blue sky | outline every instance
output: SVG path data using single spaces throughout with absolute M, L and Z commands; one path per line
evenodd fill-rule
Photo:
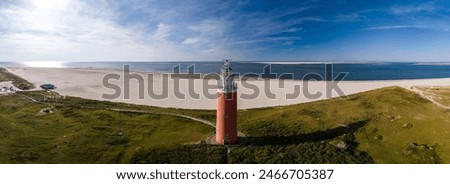
M 297 1 L 253 1 L 187 0 L 183 1 L 121 0 L 114 1 L 106 0 L 30 0 L 26 1 L 0 0 L 0 61 L 7 61 L 144 61 L 185 60 L 220 60 L 224 58 L 231 58 L 235 60 L 298 61 L 450 61 L 450 1 L 365 1 L 325 0 Z

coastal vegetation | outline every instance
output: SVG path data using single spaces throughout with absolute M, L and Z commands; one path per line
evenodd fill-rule
M 423 98 L 419 95 L 406 89 L 398 87 L 389 87 L 367 92 L 351 95 L 346 98 L 339 98 L 289 106 L 241 111 L 239 115 L 239 130 L 248 135 L 259 137 L 270 136 L 275 143 L 281 140 L 306 142 L 311 138 L 315 141 L 335 139 L 339 136 L 339 129 L 347 134 L 353 134 L 357 150 L 367 152 L 373 159 L 375 163 L 450 163 L 450 116 L 450 111 L 440 107 Z
M 417 87 L 417 89 L 421 90 L 423 93 L 432 99 L 446 107 L 450 108 L 450 87 L 445 87 L 441 86 L 437 87 L 438 86 L 434 86 L 432 87 Z
M 353 95 L 343 98 L 338 98 L 309 103 L 279 107 L 244 110 L 239 110 L 239 130 L 244 133 L 251 142 L 241 146 L 229 147 L 230 151 L 227 156 L 227 163 L 450 163 L 450 133 L 450 111 L 437 106 L 414 92 L 398 87 L 390 87 Z M 141 157 L 146 154 L 139 153 L 140 158 L 147 161 L 146 163 L 160 163 L 158 157 L 151 156 L 152 150 L 147 150 L 148 157 Z M 175 153 L 171 149 L 167 149 L 167 154 L 177 155 L 172 158 L 180 158 L 179 154 Z M 181 160 L 190 158 L 181 156 Z M 220 158 L 222 154 L 214 156 Z
M 18 88 L 22 90 L 27 90 L 34 89 L 35 87 L 33 84 L 9 72 L 4 68 L 1 68 L 0 66 L 0 82 L 12 81 L 12 84 Z
M 52 92 L 22 92 L 0 97 L 0 148 L 0 163 L 121 163 L 130 158 L 132 153 L 142 147 L 155 146 L 169 144 L 187 144 L 197 143 L 213 131 L 212 127 L 184 118 L 161 114 L 148 114 L 132 112 L 120 112 L 91 107 L 74 106 L 73 103 L 79 99 L 68 97 L 64 98 Z M 33 102 L 30 98 L 37 97 L 51 99 L 40 103 Z M 82 105 L 95 105 L 95 102 L 91 101 Z M 50 109 L 46 113 L 44 109 Z
M 206 138 L 214 132 L 214 127 L 185 118 L 162 113 L 178 113 L 214 121 L 214 111 L 169 109 L 90 100 L 73 97 L 64 97 L 54 92 L 42 91 L 24 91 L 0 97 L 0 163 L 7 163 L 449 163 L 450 141 L 450 112 L 438 107 L 414 93 L 402 88 L 391 87 L 358 94 L 347 97 L 289 106 L 246 110 L 239 110 L 239 130 L 244 133 L 249 141 L 245 145 L 229 147 L 209 145 L 205 143 Z M 117 111 L 117 109 L 127 109 L 131 111 Z

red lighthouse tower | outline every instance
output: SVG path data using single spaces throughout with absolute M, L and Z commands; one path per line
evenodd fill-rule
M 216 142 L 219 144 L 235 144 L 238 138 L 237 133 L 237 86 L 234 80 L 234 74 L 229 62 L 231 60 L 226 60 L 220 71 L 220 80 L 218 92 L 217 114 L 216 127 Z

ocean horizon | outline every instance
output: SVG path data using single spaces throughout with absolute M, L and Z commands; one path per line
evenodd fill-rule
M 257 61 L 252 62 L 232 61 L 232 68 L 241 75 L 246 74 L 260 75 L 266 78 L 279 78 L 281 74 L 285 74 L 280 78 L 286 78 L 289 74 L 293 76 L 293 79 L 303 79 L 308 74 L 315 73 L 325 77 L 325 68 L 326 64 L 332 64 L 333 74 L 333 79 L 340 73 L 347 73 L 343 81 L 387 80 L 416 79 L 446 78 L 450 78 L 450 62 L 355 62 L 293 62 L 285 61 L 281 62 Z M 132 71 L 171 73 L 174 71 L 174 67 L 180 66 L 180 73 L 188 73 L 188 68 L 194 65 L 195 73 L 217 73 L 223 63 L 220 61 L 167 61 L 131 62 L 127 61 L 95 62 L 47 62 L 47 65 L 37 61 L 35 66 L 33 62 L 0 62 L 0 67 L 44 67 L 67 68 L 84 68 L 107 69 L 123 69 L 124 65 L 129 65 Z M 267 67 L 264 74 L 264 70 L 266 66 L 270 66 L 270 75 Z

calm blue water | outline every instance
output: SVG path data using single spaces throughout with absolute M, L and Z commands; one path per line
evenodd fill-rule
M 343 80 L 381 80 L 404 79 L 450 78 L 450 63 L 421 63 L 389 62 L 381 63 L 362 63 L 358 64 L 352 63 L 345 63 L 333 64 L 333 72 L 335 77 L 340 72 L 349 72 Z M 68 62 L 63 64 L 63 67 L 92 68 L 98 68 L 121 69 L 125 65 L 130 65 L 131 70 L 135 70 L 153 72 L 172 72 L 175 65 L 180 65 L 181 73 L 186 73 L 189 66 L 194 65 L 196 73 L 217 73 L 223 63 L 221 62 Z M 301 79 L 308 73 L 317 73 L 324 76 L 325 72 L 325 64 L 271 64 L 271 72 L 279 75 L 283 73 L 293 73 L 295 79 Z M 249 73 L 262 74 L 264 67 L 269 64 L 264 63 L 250 62 L 232 62 L 232 68 L 240 74 Z M 24 66 L 22 63 L 0 62 L 0 66 Z M 273 78 L 274 76 L 270 76 L 264 75 L 264 77 L 269 77 Z

